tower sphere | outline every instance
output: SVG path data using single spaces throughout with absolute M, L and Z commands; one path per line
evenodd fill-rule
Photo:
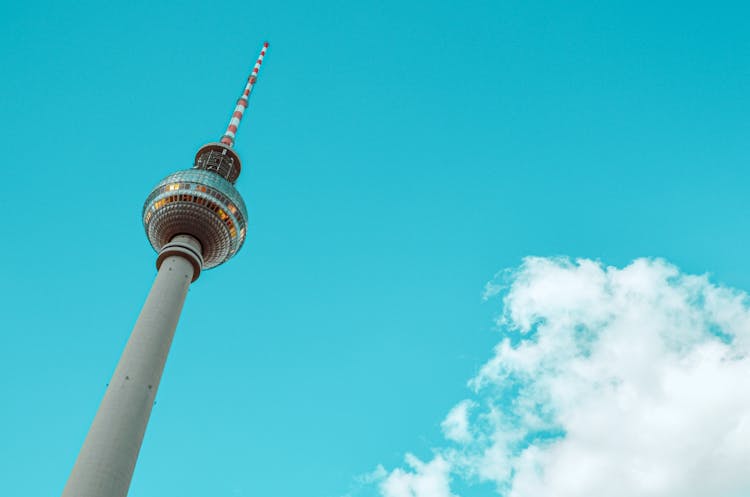
M 192 169 L 178 171 L 168 176 L 158 183 L 146 200 L 143 210 L 143 222 L 146 233 L 153 248 L 158 252 L 177 235 L 189 235 L 197 239 L 201 244 L 204 270 L 220 265 L 238 252 L 245 240 L 248 215 L 243 199 L 232 183 L 223 177 L 217 171 L 204 168 L 210 161 L 196 160 L 196 166 Z M 202 154 L 209 153 L 221 148 L 221 144 L 210 144 L 199 150 L 199 160 Z M 214 150 L 205 151 L 212 145 Z

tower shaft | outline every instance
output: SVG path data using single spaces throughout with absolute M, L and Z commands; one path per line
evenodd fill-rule
M 107 389 L 63 492 L 62 497 L 126 497 L 169 350 L 190 283 L 196 278 L 202 264 L 200 244 L 193 237 L 182 235 L 177 237 L 160 252 L 157 275 Z

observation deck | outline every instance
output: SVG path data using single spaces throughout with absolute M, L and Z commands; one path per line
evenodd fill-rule
M 219 144 L 209 144 L 200 149 L 194 168 L 175 172 L 159 182 L 145 201 L 142 213 L 143 224 L 151 245 L 158 252 L 176 236 L 186 234 L 194 237 L 201 243 L 205 270 L 219 265 L 233 257 L 243 245 L 246 235 L 248 214 L 243 199 L 232 183 L 224 175 L 236 180 L 240 170 L 239 156 L 230 149 L 228 154 L 219 153 L 213 145 L 223 146 Z

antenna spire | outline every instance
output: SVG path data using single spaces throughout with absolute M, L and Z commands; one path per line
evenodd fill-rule
M 247 108 L 249 97 L 257 80 L 259 70 L 269 45 L 268 41 L 264 43 L 257 60 L 248 79 L 242 95 L 238 101 L 226 130 L 220 141 L 231 148 L 234 144 L 236 133 L 245 110 Z

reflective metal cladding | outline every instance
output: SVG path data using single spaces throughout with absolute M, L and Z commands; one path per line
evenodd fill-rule
M 194 237 L 201 243 L 205 269 L 216 267 L 234 256 L 243 245 L 246 235 L 248 215 L 243 199 L 232 184 L 215 172 L 199 169 L 188 169 L 171 174 L 158 183 L 145 202 L 142 217 L 145 230 L 151 244 L 157 252 L 174 237 L 181 234 L 187 234 Z

